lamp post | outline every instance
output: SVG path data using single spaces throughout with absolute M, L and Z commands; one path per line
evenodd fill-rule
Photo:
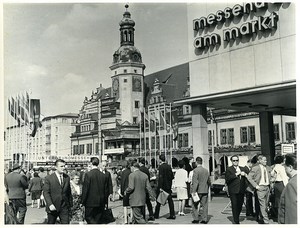
M 212 183 L 215 179 L 215 160 L 214 156 L 215 158 L 214 153 L 214 130 L 212 127 L 211 139 L 211 144 L 212 160 Z M 213 126 L 213 112 L 211 108 L 210 110 L 210 121 L 212 126 Z

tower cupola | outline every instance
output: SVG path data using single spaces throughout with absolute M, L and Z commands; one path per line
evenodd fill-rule
M 126 4 L 125 6 L 126 10 L 123 15 L 123 19 L 121 20 L 119 24 L 120 26 L 120 42 L 121 46 L 128 45 L 134 46 L 134 30 L 135 22 L 131 19 L 131 15 L 129 11 L 127 11 L 127 10 L 129 6 Z

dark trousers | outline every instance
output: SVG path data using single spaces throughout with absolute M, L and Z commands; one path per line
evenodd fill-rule
M 147 208 L 149 212 L 149 217 L 153 217 L 153 209 L 152 204 L 150 200 L 149 194 L 147 192 L 146 197 L 146 202 Z
M 191 184 L 189 183 L 187 183 L 187 186 L 188 198 L 189 199 L 185 200 L 185 206 L 189 206 L 189 200 L 191 196 L 190 192 L 190 188 Z
M 133 216 L 132 221 L 133 219 L 132 223 L 135 224 L 146 224 L 145 217 L 145 206 L 143 206 L 133 207 L 135 206 L 131 207 L 132 209 Z
M 231 205 L 232 209 L 233 220 L 235 224 L 239 224 L 239 218 L 242 208 L 244 201 L 244 193 L 237 193 L 235 194 L 230 194 Z
M 245 193 L 246 197 L 246 215 L 254 215 L 253 204 L 253 194 L 251 192 L 247 192 Z
M 66 207 L 61 207 L 60 211 L 59 212 L 57 211 L 51 211 L 47 213 L 48 217 L 48 219 L 47 223 L 50 224 L 55 224 L 58 216 L 60 219 L 60 223 L 63 224 L 69 224 L 70 222 L 69 214 L 69 210 L 68 207 L 64 206 Z
M 101 220 L 102 218 L 104 207 L 85 207 L 85 219 L 88 225 L 89 224 L 102 224 Z
M 10 199 L 10 202 L 14 210 L 15 216 L 18 220 L 18 224 L 24 224 L 25 217 L 27 209 L 26 200 L 27 199 Z M 19 213 L 19 215 L 17 218 L 17 214 Z
M 168 198 L 167 198 L 169 206 L 170 217 L 171 216 L 175 216 L 174 204 L 171 193 L 169 192 L 168 191 L 169 195 Z M 157 202 L 155 209 L 155 217 L 159 217 L 160 208 L 161 204 Z
M 255 210 L 256 220 L 261 220 L 262 218 L 262 216 L 260 212 L 260 206 L 257 194 L 257 191 L 255 191 L 254 194 L 255 202 L 254 200 Z

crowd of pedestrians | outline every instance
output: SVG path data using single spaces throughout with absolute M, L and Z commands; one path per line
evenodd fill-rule
M 258 155 L 249 160 L 246 167 L 239 166 L 239 157 L 234 155 L 231 158 L 232 165 L 226 169 L 225 178 L 230 199 L 234 224 L 239 224 L 240 215 L 244 201 L 244 197 L 246 194 L 246 216 L 255 216 L 257 222 L 261 224 L 269 224 L 269 217 L 271 217 L 280 224 L 297 224 L 297 160 L 295 155 L 286 155 L 285 158 L 280 155 L 275 158 L 275 164 L 271 167 L 267 165 L 267 158 L 263 155 Z M 253 208 L 253 200 L 255 205 Z
M 26 200 L 26 194 L 31 194 L 31 208 L 37 204 L 37 208 L 45 207 L 48 224 L 106 224 L 115 221 L 112 210 L 108 207 L 109 201 L 122 200 L 124 224 L 145 224 L 150 221 L 160 218 L 160 209 L 167 201 L 169 209 L 169 215 L 166 219 L 175 220 L 177 216 L 186 216 L 185 207 L 192 207 L 192 219 L 191 223 L 196 224 L 200 223 L 205 224 L 209 223 L 208 215 L 209 199 L 209 190 L 211 183 L 209 171 L 202 166 L 203 161 L 201 157 L 180 160 L 175 172 L 167 162 L 165 155 L 160 155 L 158 170 L 149 169 L 145 158 L 123 160 L 120 168 L 108 169 L 106 161 L 100 162 L 97 157 L 93 157 L 85 170 L 75 170 L 68 173 L 64 160 L 59 159 L 55 161 L 55 166 L 47 173 L 42 167 L 37 171 L 23 172 L 19 164 L 14 164 L 11 171 L 5 175 L 6 224 L 16 223 L 24 224 L 27 209 Z M 239 156 L 234 155 L 230 158 L 232 165 L 226 169 L 225 178 L 227 192 L 231 202 L 233 224 L 240 224 L 240 214 L 245 201 L 246 207 L 246 216 L 254 216 L 259 224 L 268 224 L 270 213 L 281 224 L 297 224 L 297 161 L 295 155 L 277 156 L 272 167 L 267 166 L 267 160 L 265 156 L 259 155 L 250 159 L 245 167 L 239 165 Z M 175 186 L 178 202 L 178 214 L 175 213 L 172 191 Z M 156 178 L 156 187 L 151 186 L 149 181 Z M 146 217 L 146 207 L 148 212 Z

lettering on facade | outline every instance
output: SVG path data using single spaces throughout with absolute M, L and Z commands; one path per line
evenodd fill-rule
M 197 49 L 202 49 L 221 45 L 221 41 L 228 42 L 233 40 L 240 39 L 244 36 L 251 35 L 260 31 L 272 30 L 277 28 L 277 24 L 279 17 L 276 12 L 272 12 L 267 16 L 257 16 L 254 20 L 246 22 L 242 24 L 238 27 L 229 27 L 224 29 L 221 34 L 213 33 L 200 36 L 196 37 L 194 41 L 194 47 Z M 210 29 L 219 23 L 223 23 L 226 27 L 225 21 L 231 21 L 235 18 L 240 17 L 242 18 L 243 15 L 253 15 L 260 10 L 266 10 L 272 3 L 259 2 L 255 3 L 244 3 L 243 5 L 237 4 L 231 8 L 227 7 L 223 10 L 218 10 L 215 14 L 211 13 L 207 17 L 203 17 L 197 18 L 193 20 L 193 29 L 197 34 L 202 31 L 206 29 Z

